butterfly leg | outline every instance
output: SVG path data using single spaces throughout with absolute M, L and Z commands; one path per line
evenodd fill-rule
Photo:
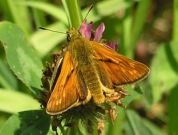
M 86 99 L 82 101 L 82 104 L 85 104 L 89 102 L 92 97 L 91 94 L 91 93 L 88 89 L 88 93 L 86 98 L 84 98 Z
M 128 95 L 123 89 L 122 87 L 115 87 L 114 89 L 114 93 L 110 94 L 106 94 L 106 102 L 113 102 L 117 105 L 121 106 L 121 107 L 125 108 L 125 105 L 121 102 L 121 98 L 122 99 L 126 96 Z
M 108 88 L 102 85 L 102 87 L 103 91 L 107 94 L 111 94 L 114 93 L 114 89 Z

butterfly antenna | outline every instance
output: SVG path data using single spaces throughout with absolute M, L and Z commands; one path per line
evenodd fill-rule
M 44 30 L 45 30 L 57 33 L 66 34 L 68 33 L 64 32 L 61 32 L 49 29 L 43 27 L 39 27 L 39 29 Z
M 89 14 L 92 9 L 93 9 L 94 5 L 95 4 L 91 4 L 91 6 L 90 6 L 88 11 L 84 19 L 83 20 L 85 21 Z

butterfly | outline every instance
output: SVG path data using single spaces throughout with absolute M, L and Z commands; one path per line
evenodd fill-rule
M 48 101 L 47 104 L 46 112 L 51 115 L 55 115 L 60 114 L 74 107 L 88 103 L 91 99 L 97 105 L 103 104 L 106 100 L 106 95 L 114 93 L 116 88 L 126 84 L 131 84 L 146 77 L 149 72 L 149 68 L 145 65 L 137 61 L 128 58 L 119 54 L 106 45 L 98 42 L 89 40 L 83 37 L 79 31 L 75 28 L 71 28 L 67 33 L 67 37 L 68 45 L 66 50 L 65 50 L 63 58 L 60 58 L 59 65 L 57 69 L 58 74 L 55 77 L 54 82 L 51 88 L 52 92 Z

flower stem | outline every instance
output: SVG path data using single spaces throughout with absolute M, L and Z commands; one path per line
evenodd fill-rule
M 82 20 L 81 10 L 79 5 L 78 0 L 62 0 L 63 5 L 65 9 L 68 19 L 69 23 L 69 26 L 70 28 L 73 27 L 78 29 L 81 24 Z

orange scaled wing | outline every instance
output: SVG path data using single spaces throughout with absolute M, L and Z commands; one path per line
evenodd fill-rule
M 69 51 L 66 51 L 62 65 L 61 71 L 58 77 L 51 95 L 48 101 L 47 106 L 47 113 L 53 115 L 59 114 L 66 111 L 74 106 L 78 103 L 79 99 L 79 97 L 77 85 L 77 78 L 76 71 L 74 68 L 73 64 L 73 60 Z
M 131 83 L 135 82 L 147 76 L 148 72 L 149 72 L 149 68 L 145 65 L 139 62 L 128 58 L 119 54 L 110 48 L 103 44 L 98 43 L 93 41 L 90 41 L 91 48 L 93 48 L 93 54 L 97 64 L 102 71 L 104 71 L 106 75 L 109 79 L 109 82 L 113 83 L 111 85 L 117 86 Z

